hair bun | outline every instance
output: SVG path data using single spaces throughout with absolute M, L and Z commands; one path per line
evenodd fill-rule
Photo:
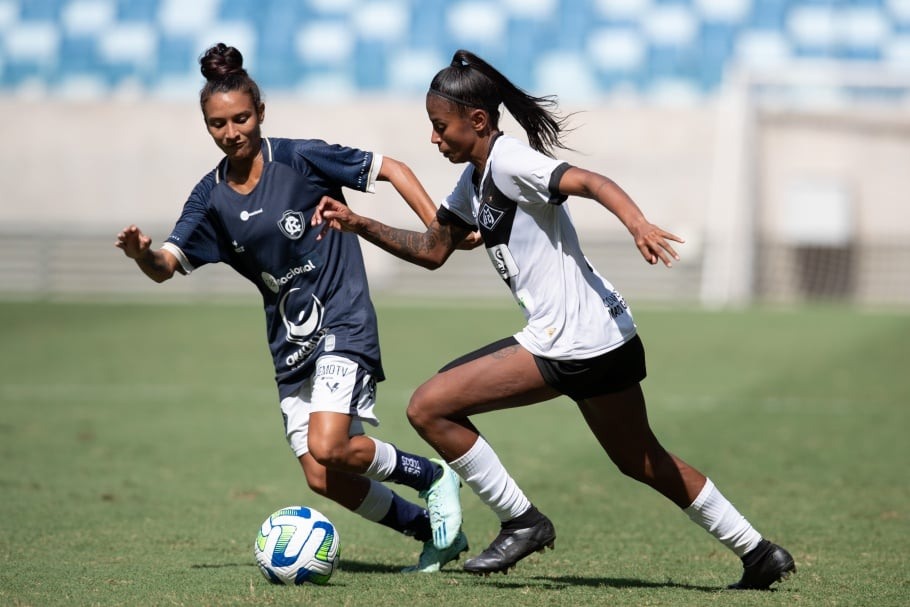
M 240 51 L 234 47 L 222 43 L 218 43 L 207 50 L 199 60 L 202 75 L 209 81 L 215 81 L 220 80 L 232 74 L 243 75 L 247 75 L 243 67 L 243 57 Z

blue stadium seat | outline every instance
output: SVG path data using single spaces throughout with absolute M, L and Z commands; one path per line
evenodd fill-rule
M 365 90 L 375 92 L 383 89 L 387 82 L 387 59 L 384 44 L 377 42 L 370 42 L 361 40 L 357 43 L 355 53 L 353 71 L 357 84 Z
M 175 74 L 194 72 L 198 69 L 197 59 L 203 50 L 197 48 L 195 40 L 185 36 L 162 34 L 159 44 L 158 63 L 158 70 L 164 74 Z
M 4 85 L 13 88 L 17 87 L 25 82 L 34 78 L 41 80 L 49 80 L 53 74 L 46 68 L 31 62 L 8 62 L 3 66 L 2 75 L 2 81 Z
M 103 72 L 104 81 L 111 87 L 115 87 L 119 85 L 124 81 L 136 78 L 142 80 L 142 74 L 138 73 L 134 66 L 127 64 L 121 64 L 117 65 L 106 65 Z
M 590 10 L 583 10 L 585 3 L 570 3 L 566 6 L 566 10 L 558 11 L 555 19 L 550 23 L 551 27 L 547 28 L 551 35 L 549 44 L 562 50 L 583 52 L 585 48 L 585 40 L 588 33 L 595 24 L 592 20 Z M 571 32 L 570 36 L 565 34 Z
M 701 23 L 698 41 L 699 51 L 698 69 L 690 76 L 704 92 L 709 92 L 715 90 L 721 82 L 725 68 L 732 55 L 739 29 L 735 24 L 721 23 Z
M 445 11 L 441 10 L 435 2 L 415 2 L 411 9 L 411 15 L 409 39 L 410 44 L 419 48 L 426 48 L 430 47 L 446 49 L 445 45 L 439 43 L 446 36 L 445 21 Z M 452 48 L 451 53 L 456 49 Z
M 20 10 L 20 19 L 24 21 L 55 21 L 59 19 L 61 7 L 62 3 L 58 0 L 27 0 L 18 3 Z
M 159 0 L 117 0 L 118 10 L 117 12 L 119 20 L 126 21 L 154 22 L 157 16 L 159 7 Z
M 254 22 L 262 9 L 263 3 L 255 2 L 251 2 L 248 0 L 221 0 L 218 15 L 220 19 L 227 21 L 249 21 Z
M 752 3 L 751 13 L 748 20 L 748 25 L 758 29 L 763 29 L 780 30 L 784 27 L 787 10 L 792 3 L 790 0 L 760 0 Z
M 514 83 L 523 88 L 531 90 L 534 86 L 534 63 L 522 58 L 533 57 L 541 48 L 545 48 L 551 34 L 549 24 L 525 19 L 513 19 L 508 26 L 508 43 L 506 55 L 511 58 L 507 66 L 502 67 L 506 74 Z M 539 95 L 540 91 L 528 90 Z
M 854 61 L 877 61 L 882 59 L 882 53 L 880 48 L 876 47 L 845 47 L 837 53 L 838 57 L 844 59 Z
M 61 40 L 61 46 L 59 55 L 60 59 L 58 68 L 59 72 L 85 74 L 102 69 L 96 53 L 96 41 L 94 37 L 86 36 L 68 37 L 64 36 Z
M 697 51 L 693 49 L 687 49 L 671 46 L 654 45 L 649 48 L 648 55 L 648 75 L 652 78 L 680 77 L 685 75 L 693 62 L 697 62 Z
M 267 90 L 290 89 L 296 84 L 299 74 L 296 50 L 294 46 L 295 38 L 300 24 L 298 6 L 296 2 L 265 1 L 258 4 L 257 28 L 260 33 L 257 40 L 255 76 L 260 84 Z
M 322 80 L 343 89 L 381 91 L 390 86 L 400 86 L 409 77 L 391 73 L 390 61 L 407 64 L 409 55 L 449 58 L 456 48 L 467 48 L 493 63 L 523 88 L 536 92 L 541 77 L 558 83 L 558 57 L 571 57 L 573 73 L 583 80 L 577 90 L 599 87 L 604 93 L 631 85 L 646 92 L 654 80 L 685 81 L 708 93 L 717 89 L 731 62 L 778 64 L 794 58 L 831 58 L 849 61 L 887 61 L 895 42 L 910 36 L 910 16 L 903 0 L 746 0 L 729 4 L 699 0 L 648 0 L 640 3 L 603 0 L 556 0 L 553 8 L 546 3 L 521 5 L 484 0 L 399 0 L 390 14 L 365 3 L 293 0 L 215 0 L 212 4 L 185 0 L 185 5 L 162 0 L 99 0 L 99 8 L 75 8 L 75 0 L 15 0 L 4 6 L 8 22 L 0 46 L 0 92 L 33 78 L 52 87 L 72 75 L 91 81 L 117 84 L 134 77 L 169 87 L 183 75 L 195 74 L 201 34 L 237 39 L 262 85 L 272 91 L 295 91 L 302 81 Z M 345 35 L 343 41 L 315 56 L 310 48 L 301 53 L 300 32 L 310 24 L 330 23 Z M 407 32 L 393 38 L 362 29 L 363 10 L 375 10 L 400 24 L 396 10 L 407 10 Z M 115 33 L 113 43 L 104 28 L 110 17 L 104 7 L 113 8 Z M 613 31 L 624 31 L 625 38 L 614 42 L 606 37 Z M 142 32 L 134 45 L 127 31 Z M 145 61 L 144 47 L 158 54 Z M 548 62 L 545 71 L 539 67 L 542 58 Z M 615 53 L 615 60 L 597 53 Z

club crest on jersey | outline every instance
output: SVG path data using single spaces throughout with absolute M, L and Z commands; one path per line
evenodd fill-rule
M 305 226 L 302 212 L 296 211 L 288 210 L 283 213 L 281 218 L 278 222 L 278 226 L 283 234 L 290 239 L 297 240 L 303 235 Z
M 479 210 L 479 222 L 481 226 L 487 230 L 492 231 L 495 226 L 501 219 L 505 215 L 505 211 L 490 206 L 486 203 L 484 203 Z

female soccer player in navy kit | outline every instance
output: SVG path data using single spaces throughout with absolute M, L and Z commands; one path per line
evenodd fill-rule
M 660 491 L 743 560 L 744 574 L 734 588 L 766 588 L 795 571 L 794 559 L 782 548 L 764 539 L 704 475 L 664 449 L 650 429 L 640 383 L 645 377 L 644 351 L 628 306 L 609 281 L 600 276 L 583 255 L 574 226 L 563 202 L 571 195 L 593 199 L 615 215 L 629 231 L 646 262 L 670 264 L 678 257 L 669 241 L 683 241 L 649 222 L 634 202 L 611 179 L 552 158 L 552 148 L 561 146 L 563 120 L 553 111 L 554 99 L 528 96 L 486 62 L 467 51 L 457 51 L 451 63 L 433 78 L 425 102 L 432 128 L 431 141 L 450 162 L 469 164 L 424 234 L 393 228 L 356 214 L 336 201 L 324 199 L 313 219 L 327 239 L 332 230 L 352 231 L 405 260 L 433 269 L 443 264 L 466 234 L 479 229 L 491 261 L 527 318 L 527 325 L 521 332 L 451 362 L 416 390 L 407 409 L 410 422 L 500 519 L 501 531 L 487 549 L 463 564 L 472 573 L 505 572 L 527 555 L 554 545 L 556 534 L 551 521 L 533 506 L 468 417 L 476 414 L 537 403 L 564 394 L 572 398 L 604 450 L 623 473 Z M 503 134 L 498 127 L 500 105 L 504 105 L 525 131 L 530 145 Z
M 372 193 L 376 181 L 389 181 L 425 224 L 434 218 L 435 207 L 409 167 L 389 157 L 320 141 L 264 138 L 260 132 L 265 110 L 258 87 L 243 67 L 240 51 L 218 43 L 199 60 L 207 81 L 199 97 L 207 131 L 226 156 L 194 188 L 173 231 L 159 250 L 151 249 L 151 240 L 133 224 L 118 234 L 116 245 L 157 283 L 215 262 L 225 262 L 257 287 L 264 302 L 267 330 L 288 442 L 301 464 L 310 488 L 360 515 L 424 542 L 419 562 L 408 570 L 434 572 L 467 550 L 467 541 L 462 533 L 458 478 L 444 462 L 396 450 L 393 445 L 364 435 L 364 424 L 379 425 L 374 408 L 377 381 L 383 380 L 375 310 L 371 302 L 360 247 L 355 235 L 336 233 L 316 242 L 317 231 L 307 227 L 318 202 L 326 195 L 343 201 L 342 187 Z M 415 488 L 428 501 L 426 509 L 402 498 L 380 482 L 394 481 Z

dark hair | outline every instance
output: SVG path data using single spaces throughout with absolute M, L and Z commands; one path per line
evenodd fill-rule
M 203 109 L 207 100 L 216 92 L 228 92 L 240 90 L 250 94 L 254 107 L 258 109 L 261 104 L 261 96 L 259 87 L 243 67 L 243 56 L 239 50 L 223 43 L 218 43 L 207 50 L 199 60 L 201 72 L 207 81 L 200 92 L 200 104 Z
M 552 156 L 552 148 L 570 149 L 562 142 L 562 135 L 565 131 L 566 118 L 557 113 L 556 96 L 535 97 L 516 86 L 497 70 L 481 58 L 466 50 L 457 50 L 454 55 L 450 65 L 438 72 L 431 82 L 429 92 L 446 99 L 464 108 L 478 108 L 488 112 L 493 128 L 497 129 L 500 116 L 499 105 L 503 104 L 527 134 L 529 144 L 534 150 Z

